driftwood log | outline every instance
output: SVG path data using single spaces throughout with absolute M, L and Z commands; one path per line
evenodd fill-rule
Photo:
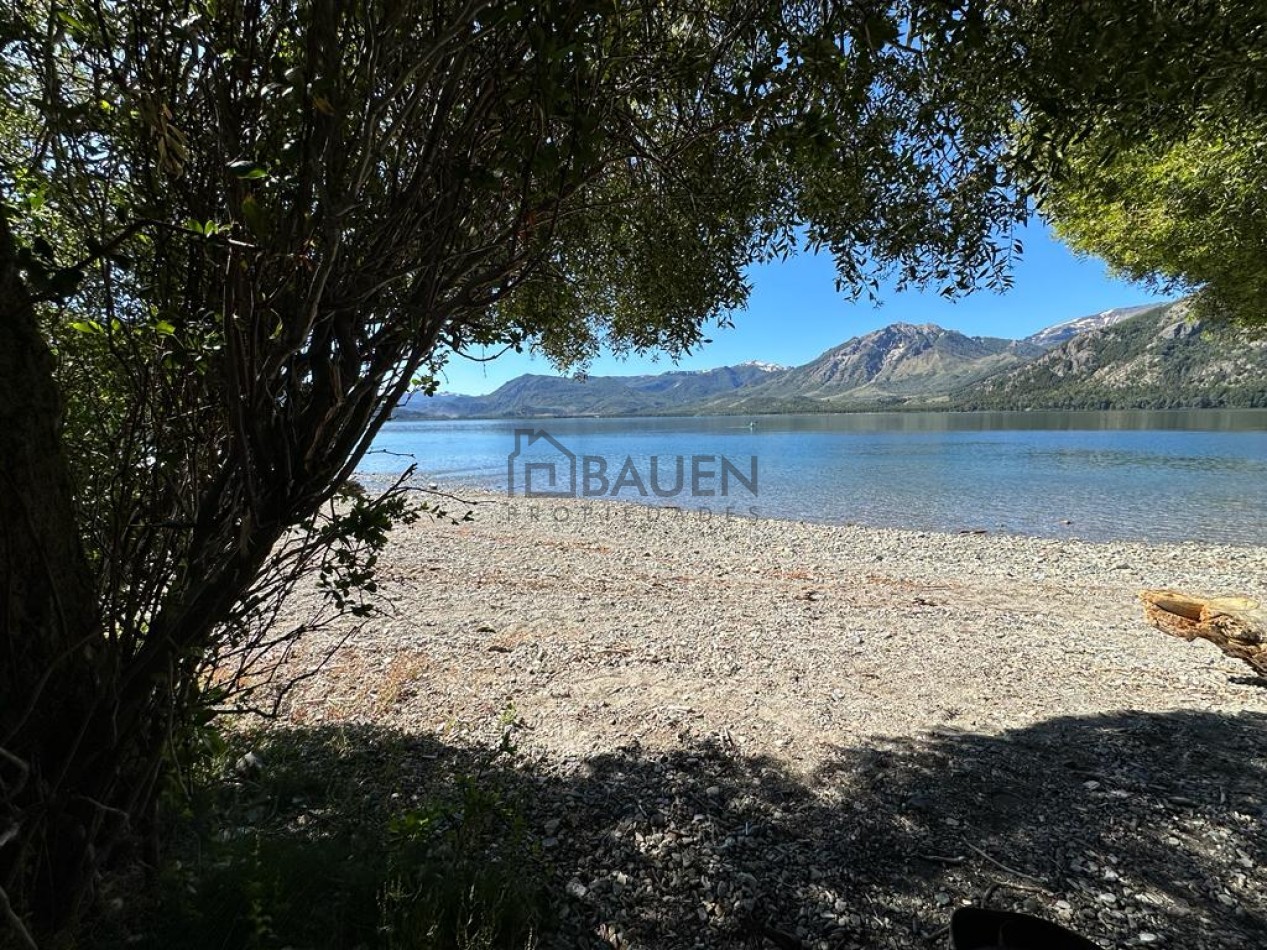
M 1168 590 L 1144 590 L 1139 593 L 1147 621 L 1165 633 L 1187 640 L 1204 639 L 1216 645 L 1227 655 L 1244 661 L 1261 677 L 1267 678 L 1267 608 L 1259 601 L 1243 597 L 1201 597 Z

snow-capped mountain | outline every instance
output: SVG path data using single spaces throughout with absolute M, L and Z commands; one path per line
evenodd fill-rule
M 1092 330 L 1114 325 L 1133 316 L 1154 308 L 1159 305 L 1143 305 L 1108 309 L 1099 313 L 1070 320 L 1044 329 L 1028 337 L 1023 341 L 1047 349 L 1059 346 L 1076 335 Z

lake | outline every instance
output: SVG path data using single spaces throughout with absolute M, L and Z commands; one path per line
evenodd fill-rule
M 606 497 L 746 516 L 950 531 L 973 530 L 1104 540 L 1206 541 L 1256 545 L 1267 543 L 1267 410 L 1079 412 L 878 413 L 735 417 L 688 417 L 390 422 L 360 468 L 371 475 L 398 472 L 416 458 L 420 478 L 446 487 L 471 486 L 505 491 L 511 477 L 520 495 L 528 478 L 532 489 Z

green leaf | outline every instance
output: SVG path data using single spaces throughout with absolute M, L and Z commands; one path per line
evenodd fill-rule
M 262 237 L 268 232 L 271 219 L 267 211 L 253 195 L 249 195 L 243 200 L 241 208 L 242 215 L 249 229 L 258 237 Z
M 268 177 L 269 173 L 266 167 L 257 162 L 246 160 L 240 160 L 229 163 L 228 167 L 231 174 L 235 177 L 242 180 L 258 180 Z
M 83 34 L 88 32 L 88 26 L 82 21 L 77 19 L 64 11 L 58 10 L 56 16 L 62 23 L 71 28 L 71 31 L 76 34 Z

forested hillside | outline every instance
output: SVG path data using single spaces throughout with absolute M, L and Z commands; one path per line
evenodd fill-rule
M 1186 301 L 1139 314 L 1119 323 L 1080 334 L 1028 364 L 969 387 L 956 401 L 957 409 L 1052 409 L 1267 407 L 1267 341 L 1225 324 L 1213 324 L 1193 317 Z

